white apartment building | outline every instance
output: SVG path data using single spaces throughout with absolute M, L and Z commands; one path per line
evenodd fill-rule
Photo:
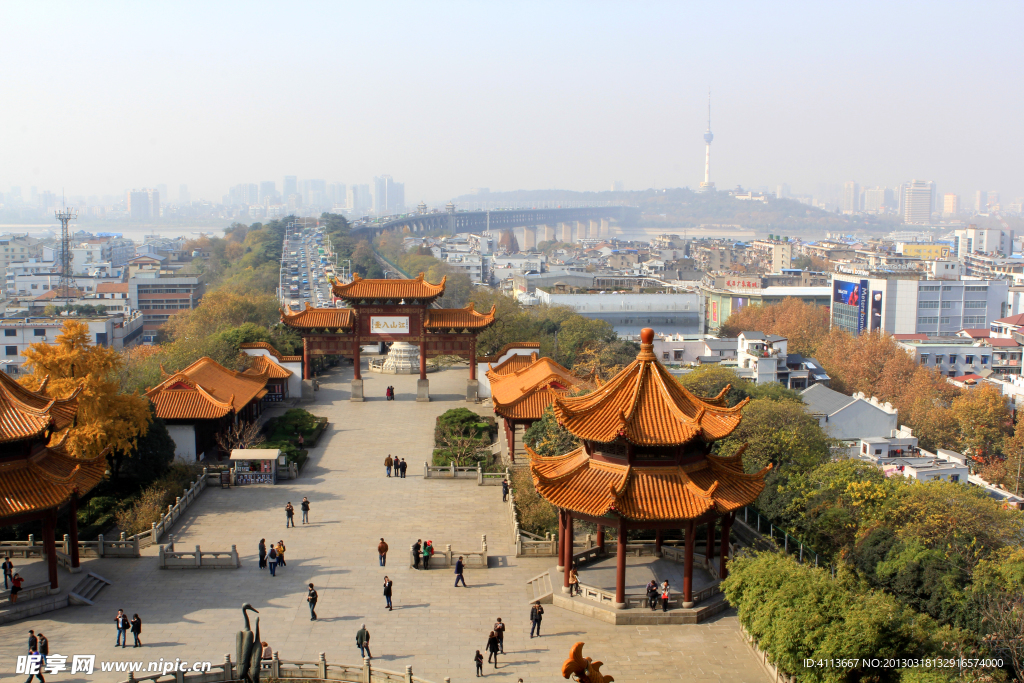
M 684 292 L 678 291 L 640 294 L 634 293 L 615 293 L 611 292 L 574 294 L 552 293 L 538 287 L 534 292 L 540 303 L 568 306 L 583 316 L 608 321 L 621 338 L 639 335 L 641 328 L 651 327 L 659 334 L 699 335 L 703 333 L 703 320 L 702 297 L 699 292 Z
M 472 282 L 476 284 L 485 283 L 489 282 L 489 275 L 487 265 L 488 258 L 479 254 L 465 253 L 455 253 L 449 252 L 444 255 L 444 262 L 454 269 L 467 274 Z
M 71 318 L 88 326 L 91 340 L 94 344 L 119 350 L 141 343 L 143 330 L 143 316 L 137 312 L 106 316 L 54 316 L 0 319 L 0 340 L 3 346 L 0 361 L 5 372 L 14 375 L 20 374 L 26 359 L 20 354 L 31 345 L 42 342 L 53 344 L 65 321 Z
M 954 253 L 963 260 L 967 255 L 974 253 L 991 254 L 999 254 L 1006 257 L 1012 256 L 1014 236 L 1014 231 L 995 228 L 982 228 L 972 225 L 967 228 L 954 230 Z
M 750 251 L 762 255 L 762 261 L 766 268 L 766 272 L 779 273 L 786 269 L 791 269 L 793 253 L 793 243 L 787 241 L 768 239 L 770 240 L 754 240 L 750 246 Z
M 13 263 L 33 259 L 38 259 L 42 257 L 42 241 L 27 235 L 2 235 L 0 239 L 0 269 L 4 270 Z

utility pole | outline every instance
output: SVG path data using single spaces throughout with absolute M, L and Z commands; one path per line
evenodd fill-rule
M 69 221 L 77 218 L 77 210 L 64 207 L 59 211 L 54 212 L 62 227 L 61 234 L 60 273 L 58 284 L 58 290 L 60 298 L 70 299 L 72 290 L 77 290 L 73 272 L 70 244 Z

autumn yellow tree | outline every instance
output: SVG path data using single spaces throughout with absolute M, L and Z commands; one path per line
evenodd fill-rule
M 32 374 L 19 380 L 22 385 L 32 390 L 38 390 L 46 377 L 50 378 L 43 387 L 44 394 L 55 398 L 68 396 L 80 387 L 78 414 L 67 435 L 67 445 L 73 456 L 86 459 L 98 457 L 107 446 L 111 446 L 112 458 L 126 457 L 135 447 L 139 438 L 147 433 L 151 418 L 147 399 L 137 394 L 124 394 L 119 391 L 118 375 L 123 361 L 120 353 L 104 347 L 92 345 L 88 327 L 80 321 L 67 320 L 54 344 L 40 343 L 31 345 L 23 353 L 27 360 L 26 366 Z M 63 432 L 54 438 L 64 437 Z
M 818 346 L 827 334 L 830 326 L 828 307 L 806 303 L 797 298 L 788 298 L 778 303 L 765 306 L 746 306 L 731 314 L 722 327 L 720 333 L 722 337 L 734 337 L 743 331 L 756 331 L 783 336 L 788 339 L 788 351 L 810 356 L 817 353 Z
M 952 412 L 956 419 L 960 434 L 960 448 L 980 463 L 990 463 L 998 459 L 999 452 L 1011 425 L 1010 415 L 1005 399 L 996 387 L 987 384 L 969 391 L 953 400 L 952 405 Z

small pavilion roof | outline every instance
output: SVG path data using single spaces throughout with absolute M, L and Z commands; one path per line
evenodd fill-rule
M 70 425 L 77 414 L 78 406 L 78 398 L 81 388 L 77 389 L 68 397 L 61 399 L 51 398 L 42 393 L 49 379 L 44 379 L 37 392 L 31 391 L 20 384 L 4 372 L 0 372 L 0 443 L 24 440 L 44 436 L 47 430 L 58 431 Z
M 85 495 L 104 478 L 107 467 L 106 450 L 98 457 L 87 460 L 76 459 L 66 451 L 62 442 L 58 445 L 38 449 L 29 457 L 0 462 L 0 520 L 10 517 L 63 506 L 74 494 Z
M 642 333 L 641 350 L 636 360 L 591 394 L 577 397 L 562 396 L 554 399 L 554 410 L 558 423 L 580 439 L 608 443 L 622 437 L 635 444 L 650 446 L 680 445 L 697 438 L 712 441 L 726 437 L 739 425 L 742 408 L 749 398 L 731 408 L 726 403 L 727 386 L 718 396 L 707 399 L 697 397 L 682 386 L 658 361 L 653 351 L 653 332 L 647 327 Z
M 500 358 L 512 349 L 534 349 L 539 351 L 540 346 L 539 342 L 514 342 L 506 344 L 497 352 L 489 356 L 478 356 L 478 361 L 482 363 L 495 363 Z
M 511 356 L 496 366 L 490 367 L 486 373 L 488 377 L 506 375 L 528 367 L 538 359 L 538 353 L 534 352 L 529 355 L 521 354 L 516 354 Z
M 240 344 L 239 348 L 243 350 L 248 349 L 262 349 L 267 351 L 279 363 L 301 361 L 303 356 L 297 355 L 288 356 L 284 355 L 271 344 L 267 342 L 249 342 Z
M 558 395 L 565 393 L 575 386 L 590 386 L 587 382 L 573 375 L 561 365 L 547 357 L 537 358 L 530 356 L 535 359 L 530 364 L 515 371 L 505 374 L 499 374 L 492 370 L 487 371 L 487 376 L 491 383 L 492 400 L 494 412 L 508 419 L 522 419 L 537 420 L 541 418 L 545 409 L 550 405 Z
M 601 518 L 612 513 L 633 521 L 696 520 L 713 509 L 718 515 L 730 512 L 752 503 L 764 489 L 763 477 L 768 468 L 754 474 L 744 473 L 740 454 L 727 458 L 709 455 L 703 460 L 686 465 L 638 466 L 594 460 L 581 447 L 564 455 L 555 457 L 541 457 L 528 448 L 532 478 L 539 494 L 558 508 Z
M 323 329 L 349 331 L 353 328 L 353 310 L 344 308 L 332 308 L 328 307 L 314 308 L 307 303 L 304 309 L 297 312 L 293 312 L 281 309 L 281 320 L 284 325 L 294 329 Z
M 475 311 L 475 304 L 471 301 L 464 309 L 428 309 L 424 325 L 427 330 L 439 331 L 452 330 L 458 332 L 464 329 L 475 330 L 481 330 L 494 323 L 496 306 L 492 306 L 491 310 L 485 314 Z
M 349 283 L 333 285 L 333 292 L 336 297 L 352 300 L 357 299 L 394 299 L 433 300 L 444 294 L 446 278 L 444 276 L 439 284 L 433 284 L 426 281 L 423 273 L 419 273 L 415 278 L 403 280 L 393 279 L 363 279 L 357 274 L 353 276 L 353 280 Z
M 270 376 L 265 373 L 247 373 L 230 370 L 208 357 L 204 357 L 183 370 L 169 375 L 163 382 L 145 393 L 156 406 L 157 416 L 163 419 L 213 419 L 225 416 L 230 412 L 239 412 L 254 399 L 259 398 L 266 394 L 265 385 Z
M 263 356 L 254 356 L 252 359 L 252 365 L 242 373 L 249 375 L 265 375 L 269 378 L 278 379 L 282 379 L 290 377 L 293 373 L 292 371 L 279 365 L 274 358 Z

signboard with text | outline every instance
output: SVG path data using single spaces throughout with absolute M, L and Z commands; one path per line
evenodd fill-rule
M 410 318 L 407 316 L 370 316 L 370 332 L 374 334 L 410 334 Z

